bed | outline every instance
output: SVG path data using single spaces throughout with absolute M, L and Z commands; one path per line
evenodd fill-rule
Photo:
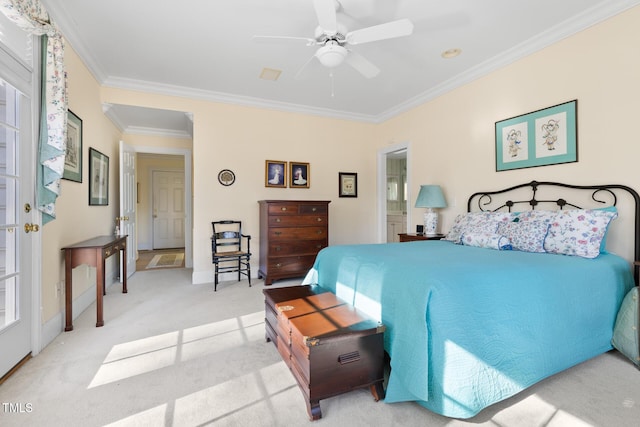
M 611 340 L 618 310 L 625 295 L 637 283 L 638 269 L 632 269 L 630 261 L 639 259 L 640 198 L 633 189 L 622 185 L 582 186 L 533 181 L 502 190 L 475 193 L 468 200 L 468 214 L 459 215 L 446 236 L 449 240 L 433 240 L 398 243 L 330 246 L 319 253 L 304 282 L 318 284 L 385 324 L 385 350 L 390 357 L 391 369 L 386 391 L 386 403 L 414 401 L 435 412 L 452 418 L 470 418 L 488 406 L 512 396 L 543 379 L 612 349 Z M 605 224 L 603 243 L 598 242 L 597 254 L 565 254 L 571 245 L 564 241 L 556 244 L 557 253 L 535 252 L 540 242 L 517 233 L 490 233 L 467 218 L 489 217 L 502 218 L 496 228 L 507 230 L 514 222 L 532 228 L 526 221 L 541 215 L 551 216 L 543 239 L 549 239 L 548 250 L 553 251 L 551 228 L 576 213 L 617 218 L 620 198 L 630 201 L 631 207 L 624 210 L 633 230 L 616 230 L 619 235 L 634 237 L 630 250 L 634 253 L 626 258 L 607 251 L 614 221 Z M 588 194 L 587 200 L 600 210 L 570 202 L 564 197 L 545 197 L 543 192 L 559 190 Z M 551 203 L 557 212 L 542 207 Z

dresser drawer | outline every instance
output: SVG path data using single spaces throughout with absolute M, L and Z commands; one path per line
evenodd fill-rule
M 271 228 L 268 232 L 269 241 L 286 240 L 294 240 L 298 239 L 309 240 L 313 240 L 327 238 L 327 227 L 301 227 L 299 228 Z
M 296 216 L 288 215 L 276 215 L 268 217 L 268 223 L 270 227 L 286 227 L 309 226 L 317 226 L 326 224 L 328 217 L 326 214 L 320 214 L 316 215 L 302 215 Z
M 327 246 L 327 239 L 321 240 L 308 240 L 280 241 L 270 242 L 268 247 L 270 256 L 284 256 L 291 255 L 314 254 Z
M 299 210 L 300 214 L 327 214 L 328 212 L 328 205 L 326 204 L 303 204 L 305 205 L 300 205 Z
M 299 204 L 294 202 L 279 202 L 277 203 L 270 203 L 267 209 L 269 216 L 274 215 L 299 215 Z
M 272 258 L 268 261 L 268 268 L 271 273 L 277 275 L 284 273 L 305 272 L 301 274 L 304 276 L 308 270 L 312 267 L 315 260 L 315 255 L 308 255 L 306 256 L 278 257 Z

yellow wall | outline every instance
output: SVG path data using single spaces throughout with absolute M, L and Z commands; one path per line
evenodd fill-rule
M 116 189 L 118 132 L 102 114 L 100 102 L 192 112 L 194 117 L 193 162 L 193 251 L 194 281 L 212 281 L 209 249 L 210 223 L 213 219 L 236 218 L 244 220 L 246 231 L 254 236 L 252 243 L 257 260 L 258 236 L 258 199 L 330 199 L 330 244 L 375 242 L 377 237 L 376 202 L 377 152 L 395 142 L 408 142 L 412 153 L 409 162 L 411 193 L 416 195 L 420 184 L 437 183 L 442 185 L 451 207 L 443 210 L 443 230 L 447 229 L 456 214 L 465 210 L 467 196 L 478 190 L 496 189 L 531 180 L 555 180 L 579 184 L 618 183 L 640 188 L 636 163 L 640 155 L 640 147 L 635 142 L 635 121 L 640 109 L 640 56 L 636 47 L 640 36 L 640 6 L 607 21 L 378 125 L 102 87 L 98 87 L 70 48 L 67 52 L 67 67 L 69 71 L 70 108 L 84 120 L 85 130 L 84 158 L 86 166 L 88 146 L 94 146 L 112 158 L 110 188 Z M 500 172 L 495 172 L 494 122 L 578 98 L 578 163 Z M 63 195 L 58 203 L 59 219 L 43 228 L 43 304 L 45 321 L 63 306 L 55 296 L 54 283 L 63 279 L 61 246 L 112 230 L 117 205 L 116 190 L 111 191 L 109 208 L 88 207 L 86 183 L 63 182 Z M 276 189 L 264 187 L 264 160 L 310 162 L 311 189 Z M 358 198 L 337 198 L 337 184 L 339 171 L 358 172 Z M 217 183 L 217 173 L 222 169 L 233 169 L 237 178 L 234 186 L 224 187 Z M 613 232 L 625 256 L 629 257 L 627 246 L 633 236 L 618 229 Z M 420 221 L 422 210 L 413 209 L 411 229 Z
M 65 64 L 68 76 L 69 109 L 83 120 L 83 183 L 62 180 L 61 194 L 56 203 L 57 219 L 42 227 L 42 320 L 46 322 L 64 310 L 64 296 L 60 289 L 64 289 L 64 255 L 62 247 L 99 235 L 112 234 L 114 230 L 118 204 L 118 142 L 120 135 L 117 129 L 103 113 L 100 100 L 100 92 L 98 84 L 72 49 L 68 45 L 65 54 Z M 88 206 L 89 150 L 90 146 L 109 157 L 109 206 Z M 95 284 L 95 271 L 80 267 L 74 271 L 73 292 L 74 298 L 93 288 Z
M 377 146 L 382 147 L 390 140 L 411 141 L 412 154 L 411 163 L 413 194 L 417 194 L 420 184 L 433 183 L 441 184 L 449 202 L 457 205 L 442 211 L 443 230 L 447 230 L 456 214 L 466 210 L 466 198 L 475 191 L 498 189 L 536 179 L 582 184 L 620 183 L 640 190 L 640 177 L 637 166 L 640 149 L 634 129 L 640 110 L 640 56 L 637 49 L 640 36 L 640 6 L 564 40 L 384 123 L 377 128 Z M 578 99 L 578 162 L 566 164 L 499 172 L 495 172 L 495 122 L 574 99 Z M 618 225 L 612 230 L 618 243 L 613 249 L 630 259 L 632 233 L 623 233 Z M 423 209 L 414 209 L 413 222 L 420 223 Z M 623 214 L 615 223 L 622 223 Z M 631 211 L 624 216 L 633 217 Z

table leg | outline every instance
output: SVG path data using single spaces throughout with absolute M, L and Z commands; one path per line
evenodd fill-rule
M 101 327 L 104 325 L 103 314 L 103 297 L 105 290 L 104 278 L 105 262 L 101 250 L 96 250 L 96 295 L 97 317 L 96 327 Z
M 65 331 L 73 331 L 72 316 L 72 250 L 68 249 L 65 252 Z
M 126 243 L 125 243 L 122 250 L 123 256 L 122 273 L 123 271 L 122 287 L 123 285 L 122 293 L 127 293 L 128 292 L 127 287 L 127 254 Z

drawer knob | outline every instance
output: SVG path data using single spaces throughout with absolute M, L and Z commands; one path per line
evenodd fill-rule
M 283 265 L 281 263 L 277 263 L 276 265 L 275 263 L 275 267 L 279 268 Z
M 324 220 L 320 217 L 318 217 L 317 220 L 317 222 L 321 222 Z
M 321 230 L 317 230 L 317 234 L 319 235 L 323 234 L 323 231 Z
M 280 218 L 276 218 L 275 221 L 275 222 L 280 223 L 281 221 L 281 219 Z
M 314 207 L 312 209 L 313 212 L 317 211 L 317 209 L 318 208 Z
M 288 209 L 285 207 L 281 207 L 281 211 L 285 211 Z
M 276 231 L 274 234 L 277 236 L 281 235 L 283 233 L 279 231 Z
M 277 246 L 273 249 L 275 249 L 275 251 L 281 251 L 281 246 Z

